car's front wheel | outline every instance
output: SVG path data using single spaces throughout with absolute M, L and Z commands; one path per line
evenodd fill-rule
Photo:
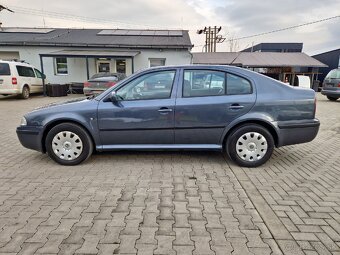
M 335 101 L 339 98 L 335 97 L 327 96 L 328 100 L 333 101 Z
M 45 142 L 46 150 L 49 156 L 55 161 L 60 164 L 65 165 L 76 165 L 84 161 L 89 158 L 93 150 L 93 146 L 92 141 L 88 133 L 83 128 L 78 125 L 71 123 L 63 123 L 57 125 L 50 130 L 47 135 Z
M 259 125 L 255 124 L 246 124 L 239 127 L 232 131 L 226 141 L 226 151 L 228 155 L 234 162 L 243 167 L 255 167 L 259 166 L 263 164 L 270 158 L 272 153 L 274 149 L 274 141 L 273 137 L 269 131 L 265 128 Z

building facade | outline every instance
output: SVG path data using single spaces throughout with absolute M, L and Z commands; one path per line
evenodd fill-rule
M 25 61 L 35 66 L 43 71 L 46 75 L 48 82 L 60 84 L 78 82 L 83 82 L 96 73 L 105 72 L 117 72 L 129 75 L 138 70 L 154 66 L 165 65 L 190 64 L 192 60 L 192 56 L 190 52 L 192 45 L 187 31 L 183 30 L 145 30 L 95 29 L 62 29 L 14 28 L 3 28 L 0 32 L 0 58 L 5 60 L 18 59 Z
M 322 83 L 325 77 L 328 73 L 330 71 L 333 69 L 340 68 L 340 48 L 338 49 L 337 49 L 329 51 L 312 56 L 314 58 L 326 64 L 329 67 L 320 68 L 320 73 L 318 76 L 318 81 L 319 79 Z

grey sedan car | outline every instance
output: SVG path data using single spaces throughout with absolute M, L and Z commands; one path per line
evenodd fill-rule
M 321 93 L 326 96 L 331 101 L 336 101 L 339 97 L 340 99 L 340 68 L 336 69 L 334 69 L 329 72 L 325 78 L 323 83 L 323 87 Z
M 314 139 L 318 133 L 320 122 L 315 118 L 316 102 L 314 90 L 293 87 L 249 70 L 228 66 L 213 66 L 189 65 L 150 68 L 136 73 L 110 89 L 95 97 L 46 106 L 25 115 L 17 129 L 17 133 L 22 146 L 46 153 L 55 161 L 64 165 L 76 165 L 89 158 L 93 151 L 130 150 L 213 150 L 222 151 L 240 166 L 251 167 L 259 166 L 269 159 L 275 147 L 308 142 Z
M 92 76 L 88 81 L 84 83 L 84 87 L 83 91 L 86 96 L 92 95 L 95 94 L 99 94 L 111 87 L 114 86 L 120 81 L 126 78 L 126 75 L 122 73 L 100 73 Z

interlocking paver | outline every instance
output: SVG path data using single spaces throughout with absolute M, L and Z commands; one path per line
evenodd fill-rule
M 241 168 L 223 158 L 220 153 L 210 152 L 118 152 L 93 155 L 89 161 L 74 167 L 65 167 L 55 164 L 45 155 L 25 149 L 19 144 L 14 131 L 22 114 L 28 110 L 60 99 L 36 96 L 24 101 L 0 96 L 0 108 L 7 110 L 0 112 L 0 143 L 7 148 L 0 151 L 0 254 L 72 254 L 76 253 L 103 254 L 295 254 L 340 254 L 340 188 L 338 184 L 340 180 L 340 118 L 337 113 L 340 109 L 340 104 L 328 101 L 319 95 L 317 115 L 322 123 L 318 137 L 310 143 L 279 148 L 274 151 L 272 158 L 267 164 L 255 169 Z M 334 111 L 329 111 L 330 104 Z

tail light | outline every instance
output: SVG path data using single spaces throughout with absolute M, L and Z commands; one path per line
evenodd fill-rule
M 12 77 L 12 85 L 17 85 L 17 78 L 16 77 Z
M 340 81 L 337 86 L 338 87 L 340 87 Z
M 84 87 L 89 87 L 90 85 L 90 83 L 88 82 L 84 82 Z
M 106 85 L 107 87 L 111 87 L 115 85 L 117 83 L 115 82 L 110 82 L 106 83 Z

